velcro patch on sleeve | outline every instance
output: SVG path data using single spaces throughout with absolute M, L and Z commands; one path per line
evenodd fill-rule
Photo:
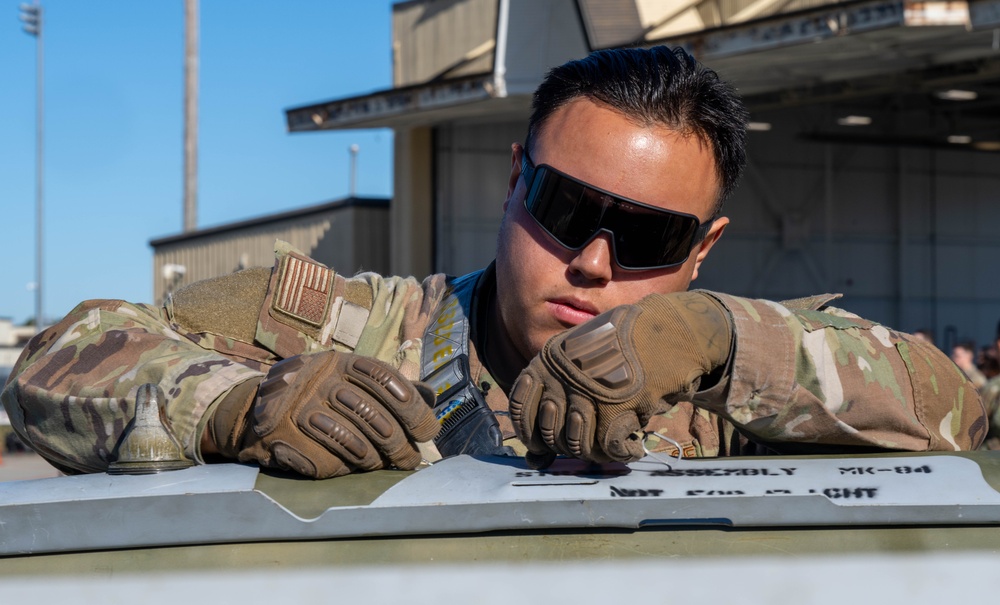
M 370 313 L 369 309 L 355 304 L 345 300 L 340 310 L 337 323 L 332 336 L 334 340 L 351 348 L 355 348 L 360 340 L 363 331 L 366 325 Z
M 272 308 L 276 311 L 299 320 L 311 326 L 320 327 L 326 318 L 333 288 L 334 272 L 322 265 L 313 261 L 288 254 L 282 261 L 281 274 L 277 291 L 272 300 Z

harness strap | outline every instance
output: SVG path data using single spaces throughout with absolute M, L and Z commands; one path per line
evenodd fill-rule
M 446 457 L 460 454 L 481 455 L 515 455 L 511 447 L 503 446 L 503 437 L 498 422 L 486 403 L 482 393 L 473 381 L 470 369 L 470 320 L 472 300 L 481 270 L 455 279 L 449 284 L 450 289 L 425 332 L 421 354 L 421 379 L 435 391 L 436 399 L 433 410 L 442 427 L 435 444 L 442 455 Z

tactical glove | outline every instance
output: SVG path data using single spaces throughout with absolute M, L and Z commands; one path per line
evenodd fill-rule
M 439 430 L 439 424 L 431 411 L 434 395 L 425 385 L 408 381 L 387 365 L 371 358 L 331 351 L 288 358 L 274 365 L 257 390 L 253 384 L 239 386 L 220 403 L 207 427 L 222 455 L 244 461 L 292 471 L 312 478 L 324 478 L 383 468 L 414 469 L 422 460 L 414 443 L 432 440 Z
M 635 435 L 652 416 L 668 410 L 673 402 L 688 400 L 698 389 L 702 377 L 728 362 L 732 338 L 732 319 L 722 305 L 713 297 L 700 291 L 650 295 L 638 303 L 617 307 L 550 339 L 515 382 L 510 396 L 510 412 L 516 433 L 528 449 L 527 462 L 536 469 L 548 466 L 558 453 L 594 462 L 635 461 L 644 455 L 641 439 Z

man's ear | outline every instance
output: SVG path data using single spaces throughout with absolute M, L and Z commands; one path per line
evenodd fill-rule
M 523 152 L 523 148 L 521 144 L 514 142 L 511 146 L 512 151 L 511 160 L 511 166 L 508 183 L 508 190 L 506 198 L 503 204 L 503 211 L 506 212 L 508 205 L 516 190 L 521 173 L 521 160 Z
M 723 216 L 716 219 L 706 236 L 696 248 L 695 264 L 692 274 L 691 281 L 695 280 L 698 276 L 699 269 L 701 265 L 707 257 L 710 250 L 721 237 L 726 227 L 730 222 L 728 218 Z

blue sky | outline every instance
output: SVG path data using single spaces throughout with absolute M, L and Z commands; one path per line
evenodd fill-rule
M 117 298 L 148 303 L 152 297 L 152 238 L 179 233 L 182 229 L 184 0 L 151 0 L 140 2 L 99 2 L 95 0 L 42 0 L 45 13 L 45 190 L 43 299 L 45 317 L 56 320 L 85 298 Z M 349 190 L 349 145 L 359 144 L 357 194 L 387 196 L 392 192 L 392 133 L 388 129 L 290 135 L 285 130 L 284 109 L 298 105 L 370 92 L 391 86 L 391 0 L 300 0 L 294 3 L 205 0 L 201 2 L 199 185 L 198 227 L 205 227 L 345 197 Z M 34 316 L 35 244 L 35 40 L 20 29 L 19 0 L 0 0 L 0 210 L 3 218 L 0 272 L 0 315 L 20 323 Z

